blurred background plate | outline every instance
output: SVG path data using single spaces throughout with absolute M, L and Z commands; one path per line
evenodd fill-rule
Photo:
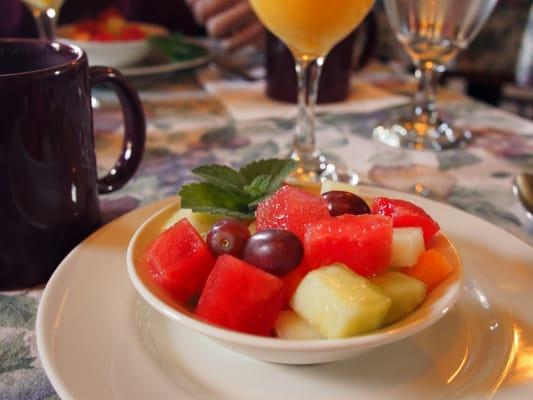
M 211 58 L 210 52 L 208 47 L 200 42 L 192 39 L 185 39 L 185 41 L 189 42 L 193 45 L 198 46 L 204 50 L 203 54 L 200 54 L 192 58 L 184 60 L 172 60 L 162 54 L 158 51 L 153 49 L 142 61 L 134 65 L 119 68 L 122 73 L 128 77 L 138 77 L 150 75 L 164 74 L 179 71 L 185 70 L 201 66 L 208 63 Z
M 170 34 L 166 28 L 154 24 L 131 22 L 127 22 L 127 27 L 143 32 L 147 37 L 135 40 L 78 40 L 79 32 L 78 24 L 64 25 L 58 28 L 58 40 L 81 47 L 87 54 L 90 66 L 100 65 L 118 68 L 125 76 L 132 77 L 170 73 L 200 66 L 210 61 L 210 51 L 208 46 L 200 40 L 191 39 L 180 34 Z

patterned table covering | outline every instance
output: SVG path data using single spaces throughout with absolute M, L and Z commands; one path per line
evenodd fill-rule
M 533 225 L 511 191 L 513 177 L 522 169 L 533 170 L 533 123 L 451 93 L 441 92 L 440 103 L 445 116 L 474 132 L 476 139 L 468 148 L 437 153 L 394 149 L 371 140 L 371 128 L 380 121 L 400 114 L 405 109 L 401 104 L 391 108 L 384 108 L 390 98 L 411 95 L 413 83 L 399 74 L 373 69 L 358 76 L 357 80 L 366 84 L 356 86 L 352 107 L 328 107 L 320 112 L 317 125 L 319 146 L 331 159 L 358 172 L 361 182 L 427 196 L 467 211 L 503 228 L 533 245 Z M 191 180 L 190 168 L 200 164 L 211 163 L 228 163 L 235 166 L 254 159 L 286 156 L 291 142 L 292 118 L 284 113 L 244 119 L 240 113 L 231 112 L 239 105 L 216 89 L 204 90 L 197 76 L 193 72 L 136 82 L 143 101 L 148 122 L 147 148 L 141 167 L 132 181 L 119 191 L 101 197 L 102 216 L 106 222 L 135 208 L 174 194 L 182 184 Z M 33 288 L 22 291 L 0 293 L 0 399 L 48 399 L 57 398 L 40 364 L 37 353 L 34 328 L 36 311 L 42 288 Z M 121 145 L 122 114 L 116 100 L 109 92 L 99 90 L 95 94 L 100 103 L 95 115 L 96 139 L 99 169 L 102 174 L 112 165 Z M 259 108 L 270 104 L 259 92 L 255 99 Z M 226 79 L 220 75 L 214 79 Z

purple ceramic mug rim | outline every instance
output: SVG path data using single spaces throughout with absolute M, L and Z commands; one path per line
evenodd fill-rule
M 79 46 L 55 41 L 51 41 L 36 39 L 8 38 L 10 39 L 0 39 L 0 45 L 7 43 L 15 43 L 35 45 L 49 45 L 57 49 L 61 48 L 70 49 L 76 56 L 72 60 L 58 65 L 22 72 L 3 74 L 0 73 L 0 80 L 27 77 L 39 77 L 56 74 L 57 75 L 67 71 L 77 64 L 84 62 L 87 58 L 85 52 Z

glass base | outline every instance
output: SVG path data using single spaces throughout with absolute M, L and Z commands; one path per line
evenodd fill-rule
M 293 185 L 310 188 L 312 190 L 314 186 L 320 188 L 321 183 L 325 180 L 330 180 L 348 183 L 355 185 L 359 182 L 358 175 L 354 172 L 347 169 L 335 165 L 322 154 L 316 151 L 311 158 L 305 159 L 301 158 L 297 152 L 291 153 L 290 157 L 297 161 L 298 165 L 291 175 L 287 178 L 287 182 Z
M 447 123 L 440 120 L 433 123 L 403 119 L 403 120 L 387 122 L 379 125 L 373 129 L 373 136 L 375 139 L 393 147 L 399 147 L 419 150 L 430 149 L 437 151 L 464 146 L 472 139 L 472 135 L 470 131 L 451 126 Z

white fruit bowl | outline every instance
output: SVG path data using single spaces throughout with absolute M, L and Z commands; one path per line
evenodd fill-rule
M 161 26 L 145 23 L 137 23 L 129 22 L 129 26 L 134 26 L 144 31 L 147 37 L 142 39 L 134 40 L 92 41 L 94 40 L 75 40 L 71 38 L 75 29 L 75 24 L 71 25 L 63 25 L 58 28 L 58 36 L 60 41 L 78 46 L 86 52 L 90 66 L 95 66 L 124 67 L 134 65 L 146 58 L 152 49 L 150 42 L 150 37 L 168 35 L 168 30 Z
M 224 346 L 253 358 L 265 361 L 286 364 L 314 364 L 335 361 L 351 357 L 368 350 L 406 338 L 432 325 L 447 313 L 457 300 L 462 282 L 462 264 L 457 252 L 449 240 L 441 233 L 437 234 L 430 245 L 443 253 L 454 267 L 454 272 L 442 283 L 429 293 L 420 307 L 401 321 L 376 331 L 367 334 L 340 339 L 302 340 L 289 340 L 245 334 L 223 328 L 198 320 L 190 311 L 175 301 L 151 281 L 144 266 L 144 252 L 153 239 L 161 232 L 162 228 L 171 216 L 179 210 L 179 203 L 165 208 L 152 216 L 139 227 L 130 241 L 127 252 L 127 267 L 130 278 L 141 297 L 156 310 L 175 323 L 181 326 L 206 336 Z

